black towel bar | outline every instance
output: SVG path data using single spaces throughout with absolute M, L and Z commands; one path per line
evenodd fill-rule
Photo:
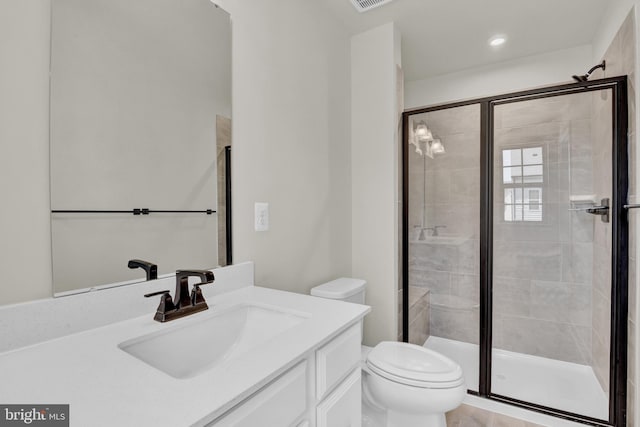
M 51 213 L 54 214 L 62 213 L 85 214 L 123 214 L 144 215 L 148 215 L 154 213 L 203 213 L 209 215 L 217 212 L 213 209 L 199 210 L 154 210 L 146 208 L 135 208 L 131 210 L 52 210 Z

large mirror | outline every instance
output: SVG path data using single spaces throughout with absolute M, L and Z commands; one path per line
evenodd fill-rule
M 229 15 L 209 0 L 52 0 L 51 89 L 51 129 L 50 133 L 53 281 L 56 295 L 116 284 L 133 283 L 147 279 L 144 270 L 127 268 L 129 259 L 142 259 L 157 264 L 159 276 L 171 273 L 180 268 L 210 268 L 230 263 L 230 236 L 225 215 L 228 207 L 231 99 L 231 32 Z

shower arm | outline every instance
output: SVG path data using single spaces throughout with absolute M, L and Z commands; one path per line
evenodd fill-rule
M 601 63 L 594 66 L 587 72 L 587 75 L 591 75 L 593 71 L 594 71 L 599 68 L 603 68 L 603 72 L 606 68 L 606 62 L 604 59 Z
M 580 82 L 587 82 L 590 76 L 596 69 L 601 68 L 603 71 L 606 70 L 606 62 L 604 59 L 601 63 L 594 66 L 585 74 L 583 75 L 573 75 L 572 77 L 575 81 Z

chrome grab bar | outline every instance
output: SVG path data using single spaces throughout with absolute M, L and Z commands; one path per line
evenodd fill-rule
M 640 204 L 626 204 L 622 206 L 626 209 L 629 209 L 640 208 Z

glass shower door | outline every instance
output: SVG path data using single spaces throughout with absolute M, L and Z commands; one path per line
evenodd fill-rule
M 408 303 L 408 342 L 435 350 L 453 359 L 462 367 L 468 389 L 477 391 L 479 374 L 479 266 L 481 113 L 479 103 L 413 114 L 409 118 L 406 166 L 408 170 Z
M 612 223 L 593 209 L 612 199 L 612 94 L 610 89 L 605 89 L 503 103 L 493 104 L 493 243 L 491 393 L 546 408 L 601 420 L 609 419 L 611 304 Z

